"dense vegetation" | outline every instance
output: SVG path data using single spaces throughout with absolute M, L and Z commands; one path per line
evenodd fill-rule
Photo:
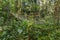
M 60 0 L 22 0 L 24 1 L 20 0 L 0 0 L 0 40 L 60 40 Z

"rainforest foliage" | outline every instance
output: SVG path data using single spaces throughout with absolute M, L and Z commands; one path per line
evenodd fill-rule
M 60 0 L 0 0 L 0 40 L 60 40 Z

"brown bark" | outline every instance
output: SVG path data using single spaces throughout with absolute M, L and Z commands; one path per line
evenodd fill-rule
M 59 23 L 59 16 L 60 10 L 59 12 L 60 9 L 59 2 L 58 0 L 55 4 L 55 9 L 53 10 L 55 10 L 54 12 L 55 22 L 57 26 Z

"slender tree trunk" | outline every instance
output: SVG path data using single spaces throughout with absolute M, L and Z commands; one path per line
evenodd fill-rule
M 59 1 L 60 0 L 56 1 L 55 5 L 55 9 L 53 10 L 55 10 L 54 14 L 55 20 L 56 25 L 59 25 L 59 16 L 60 10 L 59 12 L 60 6 L 59 5 Z

